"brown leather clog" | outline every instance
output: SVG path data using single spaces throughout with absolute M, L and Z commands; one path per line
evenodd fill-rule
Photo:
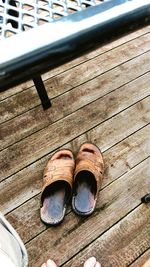
M 103 160 L 102 155 L 98 147 L 93 144 L 89 143 L 84 143 L 80 148 L 76 160 L 76 166 L 74 176 L 74 187 L 72 201 L 72 207 L 75 213 L 85 216 L 86 215 L 90 215 L 94 210 L 96 203 L 98 191 L 101 185 L 103 176 L 104 168 L 104 164 Z
M 73 179 L 73 174 L 75 166 L 75 163 L 72 152 L 69 150 L 65 149 L 55 153 L 48 162 L 46 166 L 44 171 L 43 184 L 41 199 L 41 206 L 40 213 L 41 219 L 45 224 L 54 225 L 55 225 L 61 222 L 65 216 L 66 208 L 67 203 L 70 198 L 72 193 Z

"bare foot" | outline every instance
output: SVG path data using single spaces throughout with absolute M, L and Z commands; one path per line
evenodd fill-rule
M 83 267 L 101 267 L 101 264 L 98 262 L 97 262 L 95 257 L 92 257 L 87 260 L 85 262 Z
M 92 257 L 87 260 L 85 262 L 83 266 L 84 267 L 101 267 L 100 263 L 96 261 L 96 258 L 94 257 Z M 57 267 L 57 266 L 54 261 L 53 261 L 49 259 L 46 263 L 42 264 L 42 266 L 40 267 Z
M 54 261 L 49 259 L 46 263 L 42 264 L 42 266 L 40 267 L 57 267 L 57 266 Z
M 149 260 L 145 262 L 145 264 L 141 267 L 150 267 L 150 258 Z

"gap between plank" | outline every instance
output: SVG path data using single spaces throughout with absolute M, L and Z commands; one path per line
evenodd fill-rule
M 95 101 L 99 100 L 104 97 L 110 94 L 111 93 L 115 92 L 115 91 L 120 89 L 120 88 L 125 86 L 135 81 L 143 76 L 144 76 L 149 73 L 150 73 L 150 71 L 148 71 L 146 72 L 141 74 L 135 78 L 129 81 L 118 87 L 107 93 L 106 93 L 92 101 L 84 105 L 63 117 L 64 118 L 56 119 L 54 122 L 50 123 L 47 125 L 35 131 L 34 131 L 30 134 L 28 134 L 28 135 L 13 143 L 1 149 L 0 148 L 0 152 L 1 152 L 6 149 L 7 149 L 13 145 L 16 144 L 29 137 L 36 133 L 40 132 L 40 131 L 49 127 L 49 126 L 59 122 L 60 121 L 65 118 L 66 118 L 72 114 L 73 114 L 78 111 L 87 106 L 90 104 L 94 103 Z M 29 110 L 24 113 L 20 114 L 15 117 L 12 118 L 12 119 L 5 121 L 7 122 L 2 122 L 0 125 L 10 121 L 15 118 L 21 116 L 21 115 L 26 113 L 30 111 L 31 110 Z M 135 103 L 133 103 L 133 105 L 139 102 L 139 101 Z M 141 102 L 144 98 L 140 100 Z M 149 95 L 145 97 L 145 98 L 149 96 Z M 117 112 L 116 116 L 118 114 Z M 95 127 L 94 125 L 93 129 Z
M 59 146 L 51 151 L 45 154 L 34 161 L 33 161 L 25 166 L 25 167 L 22 168 L 12 174 L 5 177 L 2 181 L 4 181 L 13 175 L 24 169 L 29 166 L 48 155 L 59 149 L 63 146 L 64 146 L 68 144 L 68 142 L 61 144 L 61 146 Z M 145 99 L 148 97 L 149 97 L 149 95 L 145 97 L 134 103 L 123 109 L 115 114 L 104 120 L 102 122 L 95 125 L 94 126 L 94 127 L 89 128 L 88 131 L 91 130 L 98 126 L 99 125 L 100 125 L 106 121 L 112 118 L 121 113 L 121 112 L 126 110 L 132 106 Z M 87 132 L 87 131 L 85 131 L 80 134 L 76 136 L 76 138 L 81 136 Z M 70 142 L 74 140 L 75 139 L 73 138 L 68 141 Z M 72 115 L 74 113 L 73 111 Z M 19 142 L 21 142 L 20 140 Z

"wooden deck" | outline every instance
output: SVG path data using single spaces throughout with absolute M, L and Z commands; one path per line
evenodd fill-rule
M 52 108 L 44 112 L 32 82 L 32 80 L 0 94 L 0 132 L 1 136 L 0 153 L 0 209 L 19 233 L 26 245 L 29 255 L 30 267 L 38 267 L 49 257 L 55 260 L 59 266 L 70 267 L 80 267 L 85 259 L 92 255 L 102 262 L 102 267 L 140 267 L 150 256 L 150 204 L 141 204 L 141 197 L 150 191 L 150 65 L 150 26 L 129 34 L 98 49 L 86 55 L 43 75 L 48 93 L 52 101 Z M 52 152 L 63 147 L 71 149 L 76 154 L 81 144 L 87 140 L 97 144 L 102 150 L 105 163 L 105 175 L 98 199 L 96 210 L 93 215 L 85 219 L 74 215 L 69 206 L 64 222 L 60 226 L 48 228 L 40 222 L 39 211 L 43 169 Z

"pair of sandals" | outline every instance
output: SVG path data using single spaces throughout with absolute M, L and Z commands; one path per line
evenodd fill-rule
M 104 168 L 104 164 L 101 152 L 98 147 L 93 144 L 89 143 L 84 143 L 80 148 L 75 161 L 72 151 L 66 149 L 56 152 L 51 158 L 48 162 L 45 168 L 44 172 L 43 181 L 43 185 L 41 197 L 41 204 L 40 215 L 41 219 L 45 224 L 50 225 L 56 225 L 60 223 L 64 218 L 66 212 L 66 208 L 69 201 L 72 195 L 72 207 L 75 213 L 79 215 L 85 216 L 89 215 L 94 211 L 96 203 L 97 197 L 98 192 L 101 185 L 103 176 Z

